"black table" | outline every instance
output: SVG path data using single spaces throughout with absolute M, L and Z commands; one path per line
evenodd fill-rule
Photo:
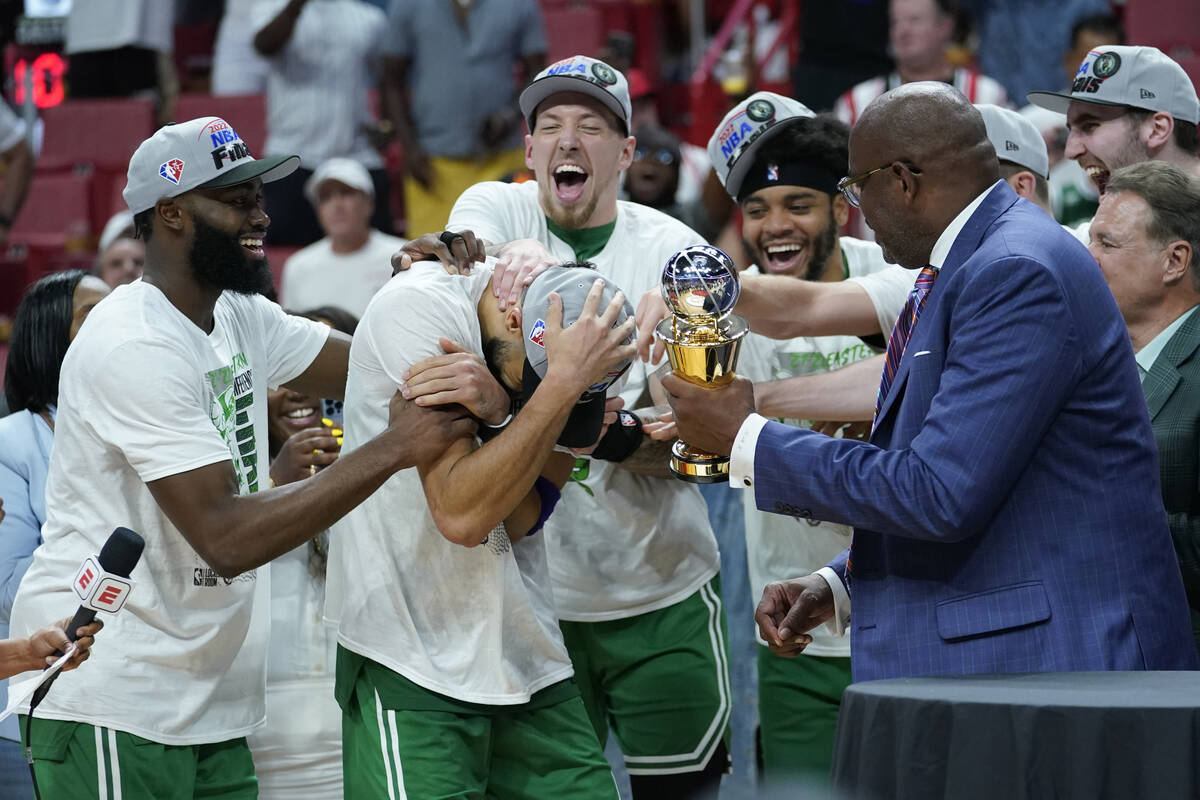
M 833 764 L 833 785 L 849 798 L 959 799 L 1016 798 L 1163 800 L 1200 798 L 1200 672 L 1086 672 L 880 680 L 850 685 L 843 697 Z

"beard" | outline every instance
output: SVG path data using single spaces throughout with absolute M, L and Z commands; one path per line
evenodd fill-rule
M 810 257 L 801 274 L 794 276 L 800 279 L 810 281 L 819 280 L 825 270 L 827 262 L 836 245 L 837 235 L 837 225 L 831 207 L 826 227 L 810 240 L 808 246 Z M 743 237 L 743 243 L 748 253 L 753 255 L 763 274 L 773 274 L 767 266 L 768 262 L 765 247 L 761 247 Z
M 556 225 L 563 230 L 579 230 L 590 220 L 598 205 L 598 195 L 594 190 L 590 197 L 582 198 L 580 202 L 568 207 L 559 204 L 554 194 L 553 178 L 546 184 L 539 182 L 539 190 L 545 215 Z
M 825 269 L 828 260 L 834 249 L 837 236 L 836 223 L 831 209 L 829 215 L 827 226 L 812 242 L 812 254 L 802 279 L 807 280 L 816 280 L 820 278 Z
M 238 243 L 236 238 L 196 218 L 194 222 L 195 228 L 189 256 L 190 267 L 198 283 L 205 287 L 222 291 L 227 290 L 242 294 L 269 293 L 273 291 L 272 275 L 265 259 L 253 259 L 249 257 L 249 251 Z

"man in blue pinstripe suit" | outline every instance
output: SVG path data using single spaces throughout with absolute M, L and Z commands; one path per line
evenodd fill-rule
M 754 490 L 759 509 L 855 525 L 852 547 L 818 573 L 767 587 L 756 617 L 766 639 L 784 656 L 804 649 L 806 631 L 824 622 L 853 631 L 855 680 L 922 675 L 1076 670 L 1196 668 L 1183 587 L 1163 511 L 1154 442 L 1125 325 L 1096 263 L 1073 237 L 1001 182 L 981 117 L 959 93 L 939 83 L 913 83 L 882 96 L 864 112 L 850 140 L 850 175 L 841 186 L 871 224 L 888 259 L 923 273 L 911 301 L 889 343 L 889 361 L 870 442 L 846 441 L 772 423 L 753 413 L 753 394 L 746 381 L 713 391 L 667 379 L 681 437 L 696 447 L 732 454 L 731 485 Z

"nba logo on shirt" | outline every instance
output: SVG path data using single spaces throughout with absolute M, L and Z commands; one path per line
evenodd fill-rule
M 160 176 L 173 184 L 178 185 L 180 176 L 185 163 L 180 159 L 173 159 L 160 165 L 159 172 Z
M 766 177 L 768 181 L 779 181 L 779 169 L 777 164 L 768 164 L 766 170 Z
M 535 323 L 529 335 L 529 340 L 540 347 L 544 347 L 545 322 L 539 318 Z

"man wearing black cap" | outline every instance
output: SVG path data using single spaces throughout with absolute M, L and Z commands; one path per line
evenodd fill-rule
M 386 426 L 388 398 L 449 340 L 489 369 L 509 391 L 528 398 L 514 418 L 494 420 L 491 408 L 470 403 L 469 410 L 491 426 L 481 447 L 468 432 L 432 460 L 399 474 L 333 528 L 326 617 L 338 623 L 337 697 L 342 708 L 347 797 L 616 796 L 611 772 L 589 723 L 557 623 L 546 564 L 545 536 L 537 535 L 553 509 L 575 459 L 551 452 L 572 426 L 591 426 L 581 434 L 589 443 L 599 436 L 604 387 L 623 372 L 632 355 L 632 311 L 622 293 L 585 266 L 554 266 L 534 279 L 522 302 L 501 312 L 490 292 L 491 269 L 486 265 L 465 276 L 447 275 L 442 267 L 422 262 L 385 285 L 370 306 L 356 331 L 347 386 L 344 453 Z
M 256 568 L 308 540 L 382 485 L 395 472 L 419 462 L 476 427 L 463 411 L 433 412 L 393 397 L 387 429 L 301 485 L 269 489 L 266 453 L 266 395 L 269 386 L 284 385 L 313 396 L 343 395 L 350 340 L 320 324 L 287 315 L 255 292 L 269 280 L 261 243 L 270 220 L 262 209 L 262 184 L 295 170 L 296 156 L 256 160 L 228 122 L 211 116 L 165 127 L 141 144 L 131 158 L 124 198 L 148 247 L 143 280 L 121 287 L 91 312 L 63 364 L 43 538 L 15 599 L 11 629 L 19 636 L 76 604 L 69 579 L 119 524 L 143 535 L 146 551 L 130 577 L 136 584 L 124 612 L 109 619 L 110 645 L 92 654 L 93 667 L 62 679 L 35 712 L 31 748 L 40 792 L 46 797 L 256 798 L 257 786 L 245 736 L 264 720 L 265 663 L 270 611 Z
M 635 797 L 684 797 L 715 789 L 727 761 L 723 740 L 730 711 L 717 547 L 699 490 L 669 476 L 667 446 L 643 436 L 642 421 L 657 418 L 641 408 L 648 381 L 644 364 L 633 364 L 619 396 L 637 415 L 623 411 L 620 445 L 578 460 L 559 507 L 546 526 L 548 557 L 556 607 L 581 691 L 599 740 L 606 741 L 610 726 L 624 754 Z M 617 200 L 620 174 L 632 162 L 636 142 L 629 134 L 630 102 L 625 76 L 604 62 L 578 55 L 547 67 L 523 92 L 519 101 L 532 133 L 526 138 L 526 161 L 538 180 L 523 184 L 480 183 L 465 192 L 455 204 L 447 228 L 475 232 L 498 257 L 535 254 L 558 261 L 588 258 L 602 274 L 636 296 L 659 283 L 663 266 L 674 253 L 704 240 L 683 224 L 653 209 Z

